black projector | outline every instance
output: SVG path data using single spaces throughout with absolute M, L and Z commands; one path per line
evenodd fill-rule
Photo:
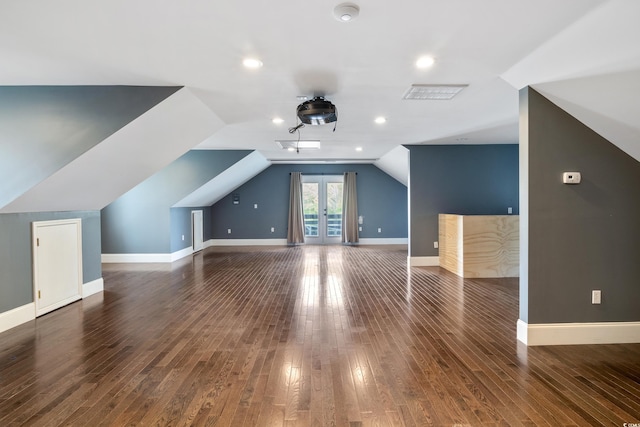
M 297 108 L 297 115 L 301 122 L 305 124 L 316 125 L 331 123 L 337 121 L 337 114 L 336 107 L 331 102 L 326 100 L 322 97 L 315 97 L 312 99 L 301 103 Z

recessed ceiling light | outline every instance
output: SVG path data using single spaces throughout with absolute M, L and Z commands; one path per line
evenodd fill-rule
M 282 124 L 284 121 L 285 120 L 279 117 L 276 117 L 272 119 L 272 123 L 277 124 Z
M 386 118 L 381 116 L 375 119 L 375 123 L 380 124 L 382 124 L 386 122 Z
M 344 3 L 335 7 L 333 13 L 336 19 L 342 22 L 349 22 L 355 19 L 359 14 L 359 8 L 357 5 L 350 3 Z
M 361 147 L 356 147 L 355 150 L 359 152 L 363 151 L 363 148 Z
M 243 60 L 243 64 L 246 68 L 255 69 L 259 68 L 263 66 L 263 62 L 258 59 L 254 58 L 246 58 Z
M 416 67 L 420 69 L 424 69 L 429 68 L 434 65 L 435 61 L 433 57 L 428 56 L 424 56 L 419 58 L 416 62 Z

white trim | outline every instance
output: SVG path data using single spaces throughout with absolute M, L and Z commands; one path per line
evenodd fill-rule
M 170 262 L 173 262 L 191 255 L 194 253 L 193 248 L 194 247 L 187 247 L 183 249 L 170 254 Z
M 101 259 L 102 263 L 171 263 L 172 254 L 167 254 L 157 253 L 155 254 L 102 254 Z
M 286 239 L 212 239 L 208 241 L 206 247 L 213 246 L 286 246 L 287 244 Z
M 408 244 L 408 238 L 360 238 L 358 244 L 363 245 L 395 245 Z
M 518 319 L 516 327 L 517 329 L 517 339 L 526 345 L 530 345 L 528 343 L 528 324 L 526 323 L 520 319 Z
M 615 322 L 581 323 L 535 324 L 528 324 L 518 319 L 517 326 L 517 339 L 528 346 L 551 345 L 599 344 L 640 343 L 640 322 Z
M 408 257 L 408 263 L 409 267 L 434 266 L 439 266 L 440 264 L 439 260 L 439 256 L 424 256 L 422 257 Z
M 0 313 L 0 333 L 27 322 L 35 319 L 35 303 L 33 302 L 13 309 L 6 312 Z
M 84 284 L 83 283 L 82 292 L 82 299 L 92 295 L 104 291 L 104 282 L 103 278 L 100 278 Z
M 2 313 L 0 313 L 0 333 L 6 331 L 36 318 L 36 308 L 35 301 Z M 103 277 L 89 282 L 82 285 L 82 299 L 101 292 L 104 290 L 104 282 Z
M 194 253 L 192 247 L 188 247 L 181 250 L 168 254 L 101 254 L 101 263 L 170 263 L 188 256 Z M 204 248 L 216 246 L 287 246 L 287 239 L 210 239 L 204 242 Z M 360 240 L 359 244 L 368 245 L 384 245 L 407 244 L 407 238 L 366 238 Z

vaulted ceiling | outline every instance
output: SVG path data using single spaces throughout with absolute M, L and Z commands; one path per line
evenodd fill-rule
M 255 0 L 225 1 L 107 0 L 33 0 L 5 2 L 0 6 L 0 85 L 104 85 L 183 86 L 212 112 L 197 119 L 215 121 L 209 135 L 189 144 L 199 148 L 256 150 L 269 161 L 371 161 L 400 180 L 406 176 L 406 156 L 402 144 L 473 144 L 518 142 L 518 90 L 529 84 L 636 158 L 640 160 L 640 101 L 637 95 L 640 88 L 640 2 L 633 0 L 396 0 L 353 1 L 360 7 L 359 16 L 348 23 L 337 20 L 332 9 L 341 2 L 286 0 L 271 2 Z M 323 95 L 338 107 L 338 125 L 308 126 L 290 135 L 288 128 L 297 124 L 295 110 L 302 96 Z M 401 99 L 412 84 L 462 84 L 467 86 L 453 100 L 422 101 Z M 320 139 L 321 149 L 297 153 L 279 149 L 275 140 Z M 420 69 L 414 65 L 421 56 L 432 56 L 435 62 L 430 68 Z M 263 65 L 257 69 L 246 69 L 241 62 L 248 57 L 259 59 Z M 385 124 L 374 123 L 375 117 L 386 117 Z M 285 121 L 277 125 L 271 121 L 277 116 Z M 156 148 L 153 141 L 147 142 L 150 153 Z

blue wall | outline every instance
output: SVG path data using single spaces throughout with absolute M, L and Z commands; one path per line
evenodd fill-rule
M 528 161 L 528 220 L 528 278 L 521 278 L 521 296 L 520 319 L 530 324 L 543 323 L 640 322 L 640 198 L 638 192 L 640 185 L 640 163 L 531 88 L 525 88 L 520 92 L 522 129 L 529 129 L 520 144 Z M 566 185 L 562 183 L 562 172 L 579 171 L 583 175 L 580 185 Z M 591 290 L 602 290 L 602 303 L 596 306 L 591 303 Z
M 358 164 L 314 165 L 295 165 L 288 164 L 271 166 L 212 206 L 212 237 L 216 239 L 286 239 L 289 198 L 290 172 L 298 171 L 310 175 L 341 175 L 347 171 L 357 171 L 358 213 L 364 217 L 363 231 L 359 233 L 361 238 L 406 238 L 408 229 L 407 212 L 407 188 L 373 165 Z M 238 194 L 241 202 L 236 206 L 232 202 L 232 194 Z M 382 228 L 383 233 L 377 233 L 377 227 Z M 227 234 L 228 228 L 232 228 L 232 235 Z M 275 226 L 275 232 L 271 233 L 270 228 Z M 254 204 L 258 204 L 258 209 L 254 209 Z
M 176 244 L 172 243 L 171 207 L 186 196 L 206 183 L 251 152 L 246 150 L 192 150 L 126 193 L 102 210 L 102 254 L 122 254 L 171 253 L 173 247 L 179 247 L 184 243 Z M 175 224 L 183 224 L 179 228 L 184 226 L 184 221 L 176 220 Z
M 438 240 L 438 214 L 445 213 L 468 215 L 506 215 L 510 206 L 513 214 L 518 214 L 519 198 L 519 156 L 518 145 L 439 145 L 406 146 L 410 151 L 410 176 L 409 181 L 411 230 L 409 254 L 413 257 L 420 256 L 438 256 L 438 249 L 434 249 L 433 242 Z
M 206 241 L 212 238 L 211 223 L 211 207 L 171 208 L 170 215 L 171 253 L 173 253 L 192 246 L 192 222 L 191 215 L 194 210 L 203 210 L 203 240 Z M 184 240 L 181 239 L 184 235 Z
M 100 246 L 100 213 L 96 211 L 82 211 L 80 212 L 54 212 L 7 214 L 0 214 L 0 313 L 16 308 L 34 301 L 33 296 L 33 262 L 31 240 L 32 236 L 31 225 L 32 221 L 45 221 L 76 218 L 82 218 L 82 244 L 83 284 L 102 278 Z

